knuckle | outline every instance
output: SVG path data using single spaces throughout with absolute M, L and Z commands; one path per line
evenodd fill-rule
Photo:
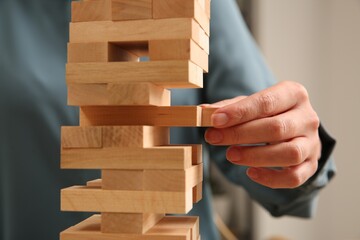
M 313 112 L 313 113 L 310 119 L 310 125 L 312 129 L 318 129 L 320 125 L 320 120 L 316 112 Z
M 270 133 L 271 135 L 278 140 L 279 140 L 283 139 L 286 134 L 287 130 L 287 126 L 284 120 L 280 119 L 274 119 L 270 125 L 269 123 Z
M 299 83 L 295 83 L 295 87 L 298 98 L 299 99 L 304 101 L 309 99 L 309 95 L 307 90 L 306 89 L 303 85 Z
M 266 116 L 271 115 L 274 113 L 276 106 L 276 100 L 273 94 L 269 92 L 267 93 L 263 93 L 265 94 L 260 95 L 259 99 L 259 103 L 261 114 Z
M 304 183 L 304 179 L 303 176 L 296 171 L 293 171 L 289 179 L 289 184 L 290 186 L 288 187 L 292 188 L 296 188 L 300 186 Z
M 298 144 L 294 143 L 289 143 L 288 146 L 288 150 L 289 158 L 290 158 L 292 163 L 295 165 L 301 164 L 303 161 L 303 153 L 301 148 Z
M 230 142 L 234 144 L 236 144 L 240 143 L 242 138 L 241 131 L 237 130 L 239 129 L 234 128 L 229 132 L 231 133 L 231 137 Z
M 243 118 L 243 116 L 247 115 L 247 108 L 240 104 L 236 104 L 235 109 L 235 113 L 234 111 L 233 116 L 235 119 L 239 119 Z

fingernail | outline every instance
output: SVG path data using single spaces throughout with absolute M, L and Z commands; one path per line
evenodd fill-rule
M 222 133 L 218 130 L 214 129 L 208 129 L 205 134 L 205 138 L 208 143 L 213 144 L 219 143 L 223 140 L 223 136 Z
M 247 171 L 247 174 L 250 178 L 255 180 L 259 178 L 259 173 L 257 169 L 253 168 L 249 168 Z
M 232 162 L 238 162 L 240 159 L 240 150 L 238 148 L 234 147 L 230 147 L 227 151 L 226 155 L 228 160 Z
M 218 126 L 222 126 L 226 124 L 229 120 L 228 116 L 226 115 L 228 114 L 222 113 L 219 113 L 212 115 L 212 123 L 215 127 Z

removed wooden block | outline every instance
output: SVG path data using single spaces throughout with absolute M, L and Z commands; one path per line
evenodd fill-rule
M 206 107 L 202 107 L 202 121 L 201 125 L 204 127 L 209 127 L 213 126 L 211 118 L 212 114 L 219 108 L 212 108 Z
M 144 106 L 124 107 L 116 106 L 112 107 L 102 106 L 101 107 L 95 106 L 80 107 L 80 126 L 105 126 L 109 125 L 113 126 L 120 125 L 139 125 L 162 126 L 201 126 L 201 108 L 196 106 L 183 106 L 161 107 Z
M 146 191 L 135 191 L 113 190 L 104 190 L 100 188 L 81 186 L 72 186 L 74 187 L 66 188 L 61 190 L 61 211 L 101 212 L 126 213 L 145 213 L 143 212 L 160 213 L 184 214 L 189 212 L 192 208 L 193 197 L 192 194 L 192 190 L 185 192 Z
M 198 0 L 153 0 L 153 16 L 155 19 L 170 18 L 194 18 L 200 25 L 205 31 L 209 35 L 210 33 L 210 23 L 209 18 L 205 11 L 201 6 Z
M 205 71 L 203 72 L 208 72 L 208 54 L 196 44 L 193 40 L 182 39 L 180 40 L 153 40 L 149 41 L 149 56 L 150 60 L 190 60 L 200 67 Z
M 133 83 L 146 82 L 155 84 L 163 87 L 164 88 L 198 88 L 203 86 L 203 70 L 195 64 L 187 60 L 170 60 L 168 61 L 129 62 L 90 63 L 68 63 L 66 66 L 66 77 L 67 83 L 97 84 L 110 83 Z
M 68 84 L 68 105 L 77 106 L 104 106 L 109 105 L 113 106 L 126 105 L 155 106 L 170 106 L 171 99 L 169 90 L 160 87 L 150 83 L 125 83 L 121 84 Z
M 67 126 L 63 126 L 61 129 L 61 144 L 62 148 L 101 148 L 102 146 L 102 128 L 100 127 L 87 127 Z
M 166 145 L 169 145 L 170 141 L 170 130 L 168 127 L 144 126 L 103 126 L 103 147 L 120 147 L 122 148 L 135 147 L 143 148 Z
M 198 227 L 198 217 L 182 216 L 184 217 L 175 217 L 179 219 L 178 221 L 166 220 L 170 218 L 175 218 L 172 216 L 166 216 L 161 220 L 152 228 L 144 234 L 121 234 L 101 233 L 101 215 L 93 215 L 93 216 L 78 224 L 64 231 L 60 235 L 60 240 L 71 240 L 75 239 L 84 240 L 153 240 L 198 240 L 192 237 L 199 231 Z
M 203 164 L 198 164 L 200 165 L 195 165 L 185 170 L 144 170 L 143 175 L 143 189 L 150 191 L 169 191 L 182 192 L 192 190 L 192 188 L 202 182 L 203 178 Z
M 72 1 L 72 22 L 95 21 L 119 21 L 123 20 L 144 19 L 152 19 L 152 0 L 92 0 L 90 1 Z
M 85 22 L 70 23 L 70 43 L 81 42 L 112 42 L 116 43 L 139 42 L 154 40 L 179 39 L 193 39 L 205 52 L 209 53 L 209 38 L 203 38 L 207 35 L 197 22 L 191 18 L 171 18 L 169 19 L 156 19 L 112 22 L 114 21 Z
M 198 203 L 202 198 L 203 185 L 202 185 L 203 183 L 202 182 L 193 187 L 193 203 Z
M 107 190 L 143 190 L 144 184 L 144 170 L 102 170 L 102 189 Z
M 121 48 L 121 45 L 113 44 L 105 42 L 98 42 L 94 43 L 68 43 L 68 63 L 75 63 L 98 62 L 112 62 L 127 61 L 131 61 L 138 62 L 139 58 L 138 56 Z
M 165 216 L 165 214 L 145 213 L 101 213 L 101 232 L 106 233 L 124 233 L 143 234 L 151 228 Z
M 140 149 L 142 148 L 114 148 L 92 149 L 61 149 L 61 168 L 66 169 L 135 169 L 186 169 L 191 167 L 191 147 L 169 147 L 165 146 L 163 147 L 155 147 Z

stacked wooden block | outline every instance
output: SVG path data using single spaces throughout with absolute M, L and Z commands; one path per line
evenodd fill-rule
M 197 106 L 170 106 L 170 92 L 167 88 L 202 88 L 203 72 L 208 72 L 209 34 L 210 0 L 85 0 L 72 3 L 72 21 L 70 25 L 70 40 L 68 46 L 68 61 L 66 72 L 69 105 L 80 106 L 80 126 L 62 128 L 61 167 L 65 169 L 101 169 L 103 178 L 88 182 L 86 186 L 75 186 L 61 190 L 61 210 L 66 211 L 98 212 L 102 215 L 95 215 L 61 233 L 61 240 L 92 239 L 100 240 L 121 239 L 160 239 L 195 240 L 200 239 L 198 217 L 176 216 L 165 216 L 165 214 L 184 214 L 191 210 L 193 204 L 201 199 L 203 171 L 201 145 L 169 145 L 169 127 L 184 126 L 211 126 L 210 117 L 214 109 L 203 109 Z M 143 57 L 148 57 L 150 61 L 139 61 Z

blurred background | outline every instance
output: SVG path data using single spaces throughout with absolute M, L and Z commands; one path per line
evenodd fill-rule
M 351 240 L 360 239 L 360 163 L 357 149 L 359 141 L 360 132 L 360 0 L 271 0 L 239 0 L 239 5 L 247 22 L 276 77 L 280 80 L 292 80 L 300 82 L 307 87 L 314 107 L 318 113 L 322 122 L 326 128 L 338 141 L 335 151 L 335 156 L 338 172 L 334 180 L 321 192 L 316 216 L 310 220 L 303 220 L 290 217 L 274 218 L 256 204 L 250 201 L 242 190 L 222 180 L 222 176 L 213 167 L 212 172 L 213 187 L 216 193 L 215 206 L 218 215 L 231 230 L 234 235 L 224 230 L 225 239 L 246 239 L 263 240 L 278 239 L 301 240 Z M 231 202 L 229 197 L 224 193 L 236 195 L 236 202 Z M 218 225 L 222 226 L 221 221 Z

